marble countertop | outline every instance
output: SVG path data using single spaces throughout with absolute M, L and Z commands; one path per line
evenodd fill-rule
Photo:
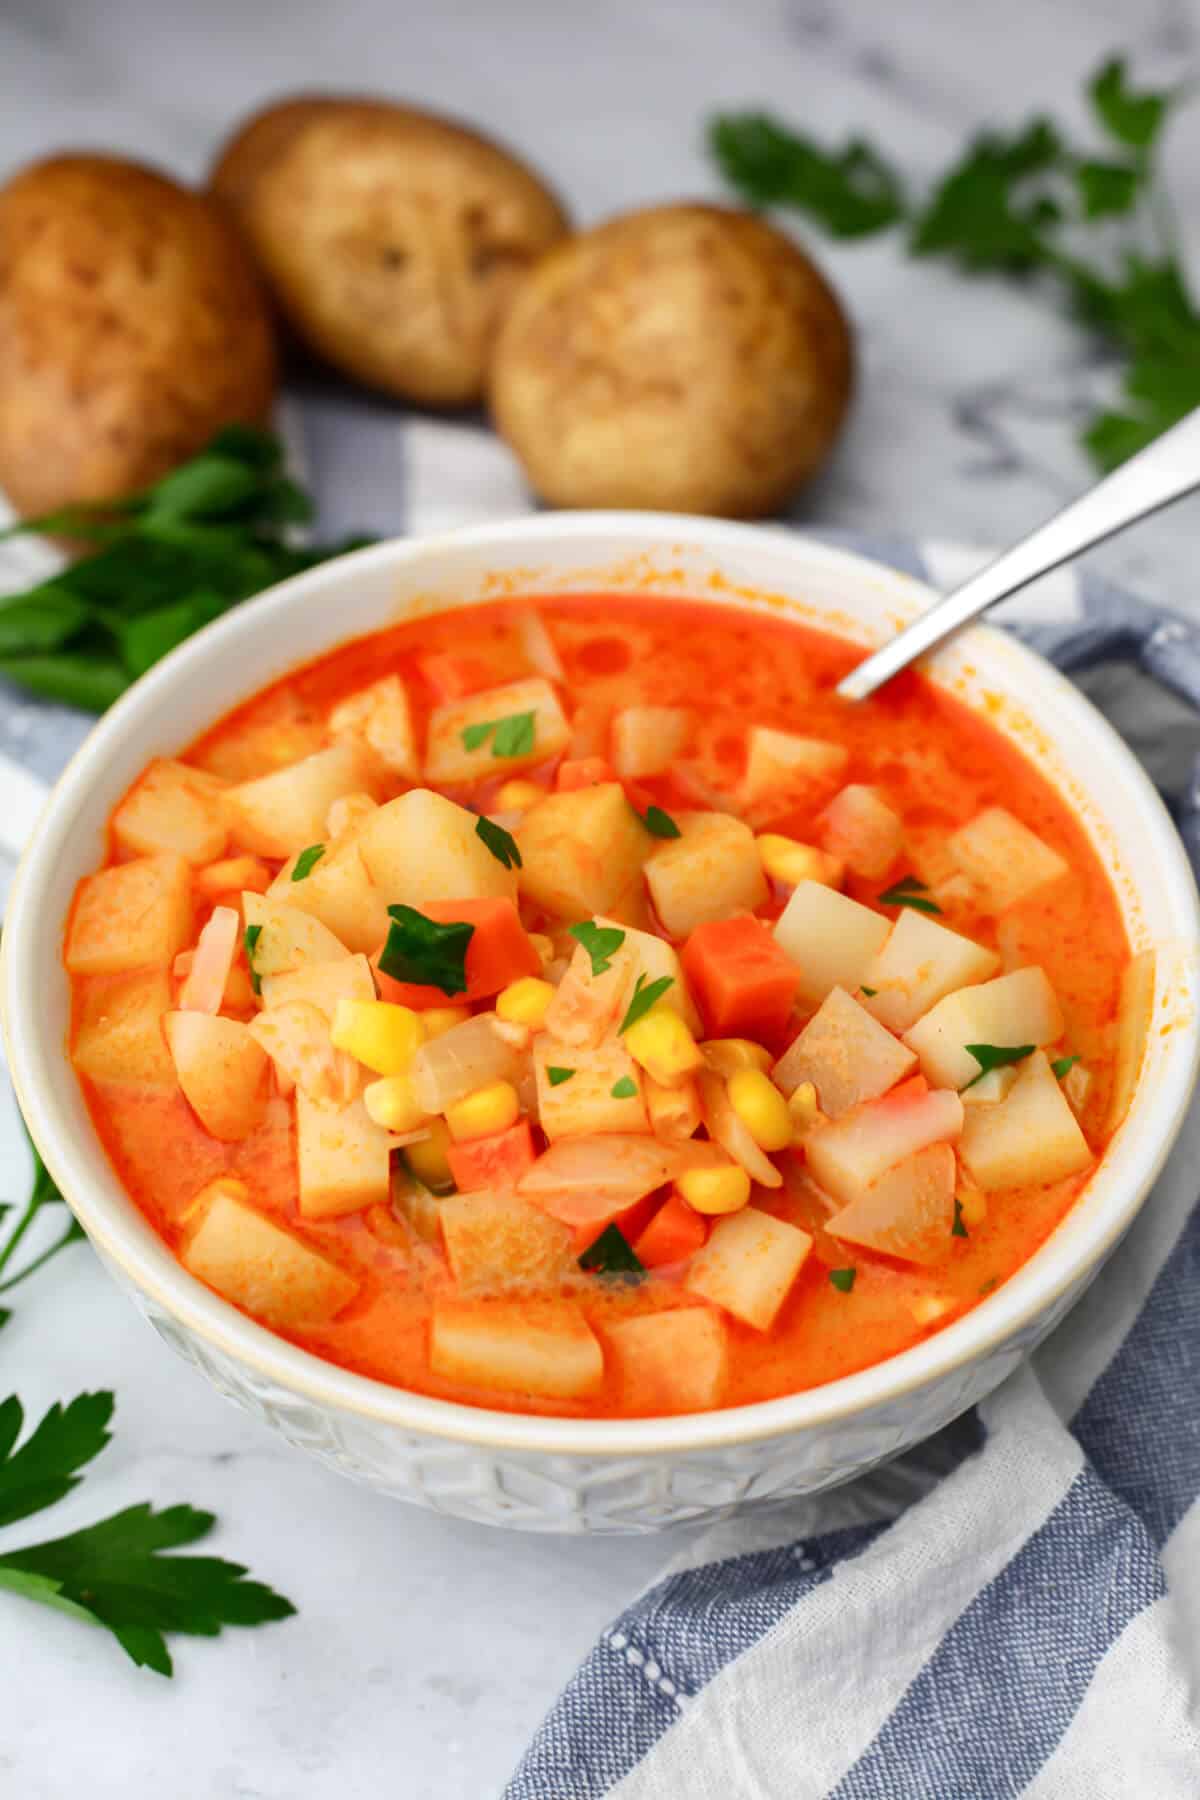
M 115 1388 L 116 1440 L 51 1522 L 55 1533 L 136 1500 L 189 1500 L 221 1515 L 213 1550 L 241 1561 L 295 1599 L 300 1616 L 278 1627 L 174 1644 L 178 1674 L 171 1685 L 136 1671 L 106 1638 L 12 1599 L 0 1605 L 0 1789 L 26 1800 L 169 1794 L 172 1800 L 351 1800 L 396 1791 L 410 1800 L 487 1800 L 498 1793 L 528 1736 L 596 1632 L 680 1545 L 680 1539 L 565 1541 L 489 1531 L 407 1509 L 346 1485 L 244 1418 L 167 1354 L 80 1246 L 19 1292 L 0 1344 L 5 1380 L 31 1412 L 89 1386 Z M 583 220 L 660 197 L 718 192 L 701 147 L 701 119 L 714 105 L 769 104 L 832 136 L 866 129 L 920 181 L 943 164 L 977 123 L 1042 107 L 1075 115 L 1083 76 L 1113 48 L 1129 49 L 1141 74 L 1178 75 L 1194 58 L 1195 9 L 1190 0 L 1014 0 L 1001 7 L 975 0 L 610 0 L 606 7 L 458 0 L 438 10 L 403 0 L 246 6 L 239 0 L 134 0 L 88 9 L 64 0 L 8 0 L 0 14 L 0 172 L 67 143 L 123 149 L 195 177 L 231 119 L 273 94 L 310 86 L 387 90 L 472 119 L 522 148 L 551 174 Z M 994 544 L 1021 534 L 1088 480 L 1073 436 L 1081 411 L 1111 375 L 1045 300 L 905 261 L 893 239 L 816 249 L 854 312 L 861 342 L 861 399 L 834 467 L 802 497 L 795 519 Z M 1110 549 L 1104 566 L 1154 599 L 1192 609 L 1196 500 Z M 76 718 L 0 703 L 0 747 L 52 778 L 83 728 Z M 1200 109 L 1174 133 L 1168 161 L 1182 215 L 1200 221 Z M 0 1199 L 22 1195 L 26 1177 L 14 1112 L 0 1095 Z M 327 493 L 354 489 L 336 468 L 320 472 Z M 376 517 L 330 521 L 388 530 L 385 505 Z M 434 492 L 421 516 L 442 522 Z

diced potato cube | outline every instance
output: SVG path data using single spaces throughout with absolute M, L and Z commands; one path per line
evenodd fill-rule
M 875 991 L 863 996 L 863 1003 L 875 1018 L 894 1032 L 903 1033 L 945 996 L 967 985 L 987 980 L 1001 966 L 998 954 L 941 925 L 918 911 L 905 909 L 892 928 L 885 944 L 860 977 L 860 985 Z
M 692 1305 L 617 1321 L 604 1329 L 605 1342 L 611 1351 L 626 1402 L 640 1413 L 695 1411 L 720 1405 L 728 1379 L 729 1358 L 727 1329 L 721 1314 L 707 1307 Z
M 328 850 L 299 882 L 291 879 L 295 860 L 291 857 L 267 891 L 271 898 L 316 918 L 349 950 L 374 952 L 386 938 L 389 926 L 386 900 L 372 882 L 356 843 L 350 842 Z
M 611 1038 L 589 1049 L 570 1046 L 542 1033 L 534 1040 L 533 1051 L 537 1085 L 539 1122 L 548 1139 L 608 1133 L 636 1133 L 648 1129 L 640 1072 L 620 1038 Z M 548 1069 L 572 1069 L 571 1078 L 555 1083 L 549 1078 Z
M 679 1014 L 694 1036 L 699 1037 L 703 1031 L 701 1016 L 689 990 L 678 951 L 665 939 L 652 932 L 634 928 L 623 924 L 626 934 L 624 948 L 633 958 L 633 986 L 641 976 L 644 987 L 666 976 L 672 982 L 657 1003 L 668 1007 Z M 614 925 L 617 921 L 610 917 L 598 917 L 595 922 L 602 927 Z
M 633 706 L 618 710 L 612 721 L 612 745 L 613 765 L 622 779 L 635 779 L 660 773 L 668 769 L 683 749 L 689 730 L 689 716 L 686 710 L 677 707 Z
M 974 1180 L 985 1192 L 1017 1186 L 1050 1184 L 1087 1168 L 1093 1160 L 1091 1151 L 1043 1051 L 1037 1051 L 1020 1065 L 1020 1072 L 1007 1098 L 995 1106 L 969 1109 L 960 1147 L 961 1158 Z
M 852 872 L 868 879 L 878 879 L 885 875 L 899 856 L 903 840 L 902 820 L 877 790 L 867 785 L 851 784 L 841 790 L 829 803 L 822 820 L 822 842 L 827 853 L 841 861 Z
M 224 1176 L 210 1184 L 195 1199 L 200 1218 L 179 1257 L 188 1272 L 255 1317 L 278 1328 L 289 1329 L 325 1324 L 344 1308 L 358 1291 L 358 1282 L 335 1263 L 273 1219 L 266 1218 L 251 1205 L 249 1192 L 242 1182 Z
M 193 912 L 189 863 L 176 853 L 164 853 L 106 868 L 80 881 L 68 928 L 64 958 L 68 970 L 75 975 L 113 974 L 143 967 L 167 967 L 192 938 Z
M 515 834 L 522 860 L 520 883 L 522 893 L 547 912 L 573 922 L 606 912 L 637 883 L 653 841 L 643 827 L 618 782 L 606 784 L 550 795 L 529 809 Z
M 253 706 L 251 719 L 233 728 L 221 727 L 189 755 L 198 766 L 231 782 L 246 782 L 299 761 L 321 749 L 325 737 L 319 721 L 312 716 L 293 689 L 284 686 Z
M 161 1023 L 171 1004 L 170 982 L 165 970 L 151 970 L 90 980 L 82 990 L 71 1056 L 77 1072 L 98 1083 L 173 1092 L 178 1086 Z
M 813 1082 L 822 1112 L 834 1119 L 857 1104 L 883 1095 L 914 1068 L 917 1057 L 882 1026 L 841 987 L 832 989 L 819 1009 L 771 1072 L 776 1083 L 789 1096 L 804 1082 Z
M 743 821 L 718 811 L 677 814 L 680 838 L 662 841 L 646 864 L 646 878 L 655 909 L 666 931 L 676 940 L 688 937 L 699 925 L 760 907 L 769 895 L 754 835 Z
M 156 759 L 118 807 L 112 818 L 113 837 L 123 852 L 146 856 L 169 851 L 197 866 L 221 857 L 228 841 L 228 825 L 221 796 L 224 784 L 207 772 L 169 759 Z
M 1063 1014 L 1051 984 L 1041 967 L 1028 967 L 958 991 L 942 999 L 905 1034 L 905 1042 L 919 1055 L 923 1072 L 933 1085 L 961 1089 L 980 1075 L 980 1064 L 965 1047 L 969 1043 L 1002 1047 L 1041 1046 L 1055 1042 L 1064 1032 Z
M 303 1217 L 317 1219 L 340 1216 L 389 1199 L 389 1135 L 369 1118 L 361 1097 L 338 1109 L 311 1100 L 300 1088 L 295 1095 L 300 1213 Z
M 242 895 L 242 909 L 246 928 L 260 928 L 249 955 L 253 972 L 262 980 L 311 964 L 348 959 L 351 953 L 326 925 L 306 912 L 268 896 L 245 890 Z
M 959 869 L 967 877 L 987 910 L 1000 912 L 1023 901 L 1070 871 L 1068 863 L 1026 826 L 1003 808 L 990 807 L 947 839 L 947 848 Z
M 964 1109 L 958 1094 L 944 1090 L 914 1091 L 910 1082 L 896 1092 L 857 1107 L 839 1119 L 813 1130 L 805 1139 L 805 1151 L 812 1178 L 832 1196 L 848 1205 L 894 1166 L 931 1144 L 955 1141 L 963 1131 Z
M 340 797 L 371 788 L 373 779 L 368 756 L 357 743 L 341 742 L 284 768 L 229 789 L 225 795 L 233 839 L 238 847 L 263 856 L 284 858 L 324 839 L 329 808 Z
M 560 754 L 567 746 L 571 734 L 557 694 L 545 677 L 533 677 L 503 686 L 488 689 L 435 708 L 429 717 L 426 752 L 426 779 L 440 785 L 472 783 L 512 773 Z M 529 748 L 513 750 L 502 724 L 499 739 L 495 725 L 524 714 L 532 714 L 532 732 L 523 734 Z M 484 734 L 485 724 L 494 727 Z
M 685 1284 L 688 1290 L 721 1307 L 758 1331 L 769 1329 L 810 1252 L 813 1240 L 807 1232 L 749 1205 L 738 1212 L 719 1218 L 703 1248 L 693 1257 Z
M 835 782 L 845 769 L 849 753 L 845 746 L 825 740 L 816 739 L 755 725 L 748 734 L 746 771 L 742 789 L 743 798 L 747 805 L 769 797 L 784 798 L 797 792 Z
M 370 878 L 388 904 L 408 904 L 419 910 L 426 901 L 504 897 L 516 900 L 517 874 L 506 868 L 477 835 L 478 816 L 430 789 L 415 789 L 383 805 L 363 822 L 356 840 Z
M 243 1023 L 213 1014 L 179 1010 L 165 1014 L 163 1028 L 183 1093 L 205 1129 L 220 1141 L 236 1142 L 250 1136 L 262 1119 L 266 1097 L 267 1055 Z
M 591 956 L 583 945 L 576 948 L 546 1012 L 545 1029 L 551 1036 L 577 1049 L 595 1046 L 616 1027 L 624 1013 L 633 990 L 635 962 L 633 953 L 624 943 L 611 953 L 606 969 L 594 975 Z M 614 928 L 610 919 L 605 926 Z
M 434 1305 L 430 1337 L 430 1364 L 435 1375 L 489 1389 L 560 1399 L 584 1398 L 599 1389 L 603 1379 L 603 1354 L 579 1307 L 570 1301 L 524 1301 L 440 1302 Z
M 943 1260 L 951 1250 L 956 1184 L 956 1157 L 949 1143 L 926 1146 L 882 1174 L 825 1224 L 831 1235 L 873 1251 L 923 1265 Z
M 1140 953 L 1131 960 L 1123 973 L 1118 1010 L 1117 1031 L 1117 1052 L 1109 1117 L 1111 1129 L 1122 1123 L 1132 1100 L 1149 1035 L 1155 998 L 1156 954 L 1151 948 Z
M 409 781 L 419 780 L 420 772 L 415 736 L 407 692 L 399 676 L 392 674 L 345 698 L 332 709 L 328 722 L 330 732 L 336 738 L 345 737 L 365 743 L 391 773 Z
M 294 1002 L 306 1002 L 314 1006 L 331 1025 L 340 999 L 371 1001 L 375 999 L 375 988 L 370 965 L 362 953 L 329 961 L 309 962 L 297 968 L 264 977 L 261 995 L 265 1009 L 273 1010 Z
M 440 1203 L 439 1212 L 449 1263 L 461 1294 L 556 1289 L 568 1275 L 577 1273 L 572 1230 L 514 1193 L 479 1192 L 447 1195 Z
M 886 941 L 890 928 L 888 920 L 864 905 L 820 883 L 805 880 L 796 887 L 774 928 L 777 942 L 802 971 L 799 998 L 804 1006 L 818 1006 L 836 986 L 855 994 L 865 978 L 865 971 Z

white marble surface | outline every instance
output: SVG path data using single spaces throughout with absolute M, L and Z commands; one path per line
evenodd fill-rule
M 400 1793 L 408 1800 L 484 1800 L 498 1793 L 527 1736 L 598 1629 L 677 1547 L 662 1541 L 561 1542 L 487 1532 L 390 1505 L 316 1468 L 240 1416 L 171 1359 L 78 1247 L 15 1297 L 16 1316 L 0 1338 L 4 1388 L 17 1388 L 32 1411 L 90 1385 L 117 1389 L 116 1439 L 78 1494 L 55 1511 L 55 1532 L 137 1499 L 189 1499 L 222 1515 L 214 1549 L 248 1563 L 299 1603 L 297 1620 L 213 1642 L 177 1640 L 174 1684 L 135 1671 L 107 1639 L 10 1599 L 0 1604 L 0 1793 L 40 1800 L 71 1794 L 317 1800 Z M 383 87 L 484 123 L 550 171 L 582 218 L 669 195 L 717 191 L 699 145 L 702 116 L 714 104 L 769 103 L 831 134 L 867 128 L 920 179 L 946 160 L 976 123 L 1038 106 L 1076 114 L 1082 75 L 1113 47 L 1127 46 L 1147 74 L 1179 74 L 1195 51 L 1190 0 L 904 0 L 609 0 L 606 6 L 472 0 L 265 4 L 155 0 L 6 0 L 0 12 L 0 171 L 63 143 L 118 147 L 196 176 L 228 121 L 269 94 L 306 86 Z M 905 262 L 893 240 L 820 251 L 858 320 L 862 353 L 861 399 L 835 468 L 804 497 L 796 517 L 987 543 L 1018 535 L 1088 478 L 1071 429 L 1084 397 L 1102 392 L 1108 375 L 1082 340 L 1043 300 Z M 1157 599 L 1192 607 L 1196 501 L 1109 551 L 1106 566 Z M 0 740 L 51 776 L 73 733 L 9 707 Z M 1183 215 L 1200 224 L 1200 114 L 1177 129 L 1170 158 Z M 24 1171 L 12 1116 L 3 1117 L 1 1198 L 23 1192 Z

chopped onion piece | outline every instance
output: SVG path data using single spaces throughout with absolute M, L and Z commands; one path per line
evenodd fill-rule
M 427 1114 L 441 1113 L 470 1093 L 496 1080 L 518 1081 L 523 1063 L 522 1054 L 496 1033 L 494 1014 L 480 1014 L 467 1020 L 420 1047 L 414 1057 L 411 1070 L 413 1093 L 417 1105 Z
M 775 1188 L 782 1185 L 782 1176 L 754 1140 L 747 1128 L 735 1113 L 729 1100 L 725 1080 L 707 1071 L 699 1071 L 698 1078 L 705 1122 L 711 1137 L 720 1145 L 743 1167 L 753 1180 L 766 1187 Z
M 548 1149 L 518 1183 L 517 1192 L 553 1216 L 569 1224 L 584 1225 L 605 1220 L 668 1181 L 683 1164 L 680 1147 L 665 1145 L 648 1135 L 614 1134 L 561 1138 Z
M 178 998 L 178 1010 L 202 1012 L 215 1015 L 220 1011 L 226 983 L 236 955 L 241 936 L 241 926 L 238 910 L 218 905 L 202 929 Z
M 544 621 L 536 611 L 529 609 L 521 612 L 517 619 L 517 629 L 521 650 L 530 666 L 542 675 L 555 682 L 565 682 L 566 674 L 553 641 Z

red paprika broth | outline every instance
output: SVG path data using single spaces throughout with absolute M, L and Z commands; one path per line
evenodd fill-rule
M 501 755 L 523 738 L 489 690 L 544 679 L 546 646 L 523 604 L 507 602 L 414 621 L 350 644 L 293 673 L 226 717 L 164 774 L 167 823 L 126 800 L 113 816 L 106 870 L 138 863 L 166 929 L 117 946 L 128 889 L 81 886 L 66 938 L 75 996 L 74 1054 L 97 1129 L 124 1186 L 165 1241 L 194 1272 L 295 1343 L 342 1366 L 427 1394 L 510 1410 L 614 1416 L 753 1402 L 832 1380 L 892 1355 L 965 1312 L 1028 1259 L 1076 1200 L 1108 1138 L 1126 939 L 1112 890 L 1079 822 L 1038 771 L 983 719 L 912 674 L 866 705 L 846 706 L 832 690 L 858 652 L 826 634 L 707 604 L 602 595 L 537 599 L 536 614 L 561 660 L 566 727 L 550 727 L 551 755 Z M 426 1128 L 429 1083 L 398 1050 L 391 1077 L 333 1044 L 328 1021 L 280 966 L 255 996 L 242 933 L 269 878 L 285 907 L 350 841 L 398 796 L 420 787 L 344 728 L 375 807 L 343 798 L 308 874 L 295 881 L 242 812 L 238 786 L 324 750 L 337 704 L 398 675 L 418 749 L 445 705 L 474 708 L 475 723 L 441 735 L 479 773 L 440 792 L 496 819 L 525 861 L 519 872 L 475 861 L 484 884 L 521 879 L 516 904 L 520 954 L 491 943 L 500 975 L 548 965 L 552 1042 L 507 1023 L 508 1091 L 466 1097 L 458 1163 L 491 1184 L 465 1202 L 427 1194 L 408 1173 L 432 1140 L 392 1150 L 384 1195 L 377 1134 L 343 1187 L 341 1163 L 301 1201 L 296 1111 L 312 1133 L 386 1103 L 393 1137 Z M 866 979 L 831 1003 L 809 990 L 827 951 L 845 957 L 850 926 L 823 927 L 800 957 L 787 908 L 801 866 L 807 907 L 852 902 L 855 931 L 948 929 L 964 973 L 923 1003 L 928 960 L 882 990 Z M 650 875 L 594 909 L 546 901 L 561 873 L 543 815 L 501 791 L 514 779 L 554 793 L 561 783 Z M 915 1058 L 888 1012 L 986 992 L 1042 1046 L 1006 1039 L 980 1103 L 961 1046 L 974 1006 Z M 712 1050 L 679 966 L 645 1026 L 622 1027 L 637 987 L 637 931 L 672 938 L 699 981 L 713 957 L 721 1012 L 753 1048 Z M 564 1146 L 633 1139 L 665 1168 L 632 1198 L 553 1174 Z M 464 996 L 383 975 L 366 924 L 356 962 L 336 945 L 348 1011 L 333 1037 L 364 1021 L 405 1022 L 370 1010 L 373 992 L 451 1008 Z M 190 953 L 220 906 L 238 910 L 238 949 L 218 1014 L 188 1010 Z M 749 749 L 755 727 L 842 747 L 844 765 L 820 774 L 782 771 L 771 739 L 756 765 Z M 1005 1178 L 1043 1168 L 1002 1125 L 1028 1106 L 1045 1125 L 1049 1180 Z M 567 927 L 595 916 L 626 937 L 606 973 Z M 1000 825 L 1000 867 L 946 847 L 981 815 Z M 666 769 L 626 778 L 620 804 L 603 782 L 617 753 L 654 764 L 657 741 L 671 748 Z M 1031 890 L 1001 906 L 987 884 L 1029 851 Z M 280 1010 L 295 1034 L 282 1067 L 253 1033 Z M 603 842 L 574 845 L 571 880 L 604 884 Z M 720 920 L 747 912 L 741 964 L 722 963 Z M 697 831 L 716 830 L 715 883 L 688 864 Z M 162 846 L 179 840 L 173 795 L 198 779 L 188 798 L 186 867 Z M 304 959 L 268 919 L 255 943 Z M 818 1077 L 763 1089 L 758 1076 L 771 1067 Z M 696 814 L 747 819 L 753 833 L 694 824 Z M 812 1054 L 787 1048 L 820 1010 Z M 471 1014 L 494 1019 L 495 991 L 470 1000 Z M 615 979 L 618 1012 L 591 1020 Z M 422 865 L 375 851 L 374 869 Z M 684 833 L 648 835 L 634 813 Z M 1018 991 L 986 986 L 1024 968 Z M 427 1110 L 403 1117 L 422 1081 Z M 422 907 L 386 890 L 371 903 Z M 156 1019 L 169 1010 L 170 1054 Z

